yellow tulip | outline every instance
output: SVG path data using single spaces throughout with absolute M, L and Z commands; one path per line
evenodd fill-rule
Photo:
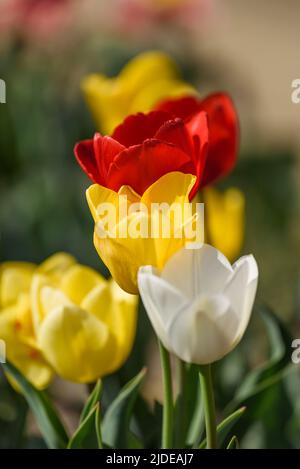
M 82 88 L 87 104 L 90 109 L 98 129 L 105 134 L 111 134 L 114 128 L 122 122 L 127 115 L 133 114 L 139 112 L 148 112 L 163 99 L 168 98 L 187 95 L 196 95 L 195 89 L 181 79 L 175 63 L 169 56 L 161 52 L 155 51 L 151 51 L 140 54 L 127 63 L 118 76 L 113 78 L 109 78 L 101 74 L 93 74 L 86 77 L 82 82 Z
M 95 271 L 88 267 L 73 263 L 59 279 L 52 279 L 41 271 L 36 273 L 32 281 L 31 294 L 31 301 L 34 326 L 38 344 L 44 355 L 57 374 L 68 380 L 81 383 L 91 382 L 102 376 L 113 372 L 121 366 L 127 358 L 131 350 L 135 336 L 137 311 L 137 298 L 122 291 L 112 279 L 108 281 Z
M 238 256 L 241 250 L 244 238 L 245 222 L 245 199 L 243 193 L 239 190 L 235 188 L 229 188 L 223 193 L 212 187 L 208 187 L 203 192 L 206 217 L 205 216 L 207 238 L 207 242 L 219 250 L 231 261 L 235 260 Z
M 123 290 L 134 294 L 138 292 L 137 285 L 137 272 L 140 266 L 149 265 L 162 269 L 167 260 L 178 250 L 190 242 L 196 241 L 192 234 L 197 232 L 193 226 L 198 215 L 184 212 L 184 208 L 189 204 L 189 194 L 196 180 L 195 176 L 178 172 L 172 172 L 163 176 L 150 186 L 141 197 L 128 186 L 121 187 L 118 193 L 97 184 L 90 186 L 87 191 L 87 200 L 95 222 L 94 241 L 97 252 L 110 271 L 113 277 Z M 100 213 L 100 209 L 107 204 L 115 208 L 116 219 L 112 220 Z M 152 210 L 153 204 L 167 204 L 168 208 L 166 212 Z M 160 229 L 152 237 L 152 229 L 156 227 L 168 226 L 170 230 L 167 234 Z M 175 212 L 175 207 L 180 209 L 180 217 L 172 216 Z M 131 229 L 137 227 L 137 236 L 132 236 Z M 139 237 L 139 229 L 144 229 L 146 236 L 142 233 Z M 124 195 L 127 205 L 124 211 Z M 184 228 L 192 228 L 190 232 Z M 141 206 L 147 210 L 141 210 Z
M 37 267 L 33 264 L 18 262 L 7 262 L 0 265 L 0 339 L 5 341 L 7 359 L 13 363 L 36 388 L 41 389 L 45 388 L 49 383 L 53 374 L 51 368 L 45 360 L 37 344 L 32 321 L 30 302 L 30 289 L 32 278 Z

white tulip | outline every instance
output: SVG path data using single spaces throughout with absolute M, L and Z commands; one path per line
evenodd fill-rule
M 227 354 L 239 343 L 248 325 L 256 293 L 258 278 L 258 270 L 256 262 L 252 255 L 242 257 L 232 266 L 224 255 L 216 249 L 209 245 L 204 244 L 193 248 L 184 248 L 176 253 L 166 264 L 161 272 L 151 266 L 144 266 L 139 269 L 138 278 L 138 284 L 140 293 L 149 318 L 157 335 L 167 349 L 186 362 L 198 364 L 208 364 L 220 359 Z

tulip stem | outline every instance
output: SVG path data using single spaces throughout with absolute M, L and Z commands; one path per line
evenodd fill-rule
M 176 448 L 183 448 L 185 440 L 186 432 L 186 410 L 185 406 L 186 392 L 186 371 L 185 364 L 180 358 L 176 358 L 175 366 L 176 364 L 177 399 L 175 407 L 176 414 L 175 429 L 175 436 Z
M 163 409 L 163 417 L 162 440 L 162 449 L 168 449 L 172 448 L 173 426 L 173 402 L 172 379 L 171 372 L 170 357 L 168 352 L 160 341 L 159 342 L 160 356 L 161 360 L 161 364 L 163 379 L 164 400 Z
M 217 447 L 217 439 L 216 420 L 215 403 L 213 387 L 211 368 L 211 364 L 200 366 L 200 374 L 201 392 L 203 401 L 205 417 L 207 447 L 207 449 L 212 449 Z

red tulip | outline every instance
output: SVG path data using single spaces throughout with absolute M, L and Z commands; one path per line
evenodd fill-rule
M 92 139 L 79 142 L 75 147 L 75 155 L 82 168 L 93 182 L 117 191 L 124 185 L 129 185 L 140 195 L 144 193 L 147 188 L 162 176 L 170 172 L 178 171 L 196 175 L 197 179 L 190 196 L 191 200 L 199 188 L 211 183 L 229 172 L 235 164 L 237 149 L 237 118 L 230 98 L 222 94 L 215 94 L 202 101 L 191 98 L 184 98 L 166 101 L 160 104 L 159 108 L 147 114 L 141 113 L 127 117 L 122 124 L 117 127 L 111 136 L 101 136 L 98 132 Z

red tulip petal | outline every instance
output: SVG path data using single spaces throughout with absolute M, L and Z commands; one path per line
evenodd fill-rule
M 182 119 L 176 118 L 176 119 L 165 122 L 156 133 L 154 138 L 161 141 L 174 144 L 177 148 L 178 147 L 187 154 L 192 156 L 193 146 L 191 137 L 188 132 Z
M 156 108 L 157 110 L 169 113 L 173 116 L 185 119 L 199 111 L 199 105 L 200 101 L 195 98 L 190 96 L 191 97 L 185 97 L 165 100 L 160 103 Z
M 74 153 L 77 160 L 82 169 L 93 182 L 101 184 L 101 179 L 97 164 L 95 157 L 94 148 L 94 142 L 93 138 L 88 140 L 84 140 L 77 143 L 74 148 Z
M 100 134 L 96 134 L 94 138 L 94 147 L 95 157 L 99 173 L 101 176 L 102 184 L 106 185 L 108 171 L 111 164 L 116 156 L 122 151 L 126 148 L 111 137 L 107 136 L 102 137 Z
M 197 178 L 200 182 L 200 185 L 202 185 L 203 174 L 205 170 L 208 152 L 209 144 L 209 135 L 207 114 L 204 111 L 198 112 L 187 120 L 185 125 L 187 129 L 190 134 L 193 141 L 193 158 L 197 173 Z
M 153 137 L 164 122 L 170 119 L 169 115 L 163 112 L 153 111 L 147 114 L 140 113 L 133 115 L 128 116 L 114 131 L 112 135 L 113 139 L 118 141 L 121 144 L 128 148 L 128 147 L 138 145 L 143 143 L 144 141 Z
M 237 114 L 232 101 L 228 95 L 221 93 L 211 95 L 201 102 L 201 109 L 207 112 L 208 116 L 209 134 L 209 147 L 207 160 L 201 185 L 202 187 L 212 183 L 221 177 L 229 173 L 235 165 L 238 151 L 239 131 Z
M 146 140 L 142 145 L 138 145 L 125 150 L 116 157 L 110 168 L 108 175 L 108 187 L 116 191 L 118 191 L 122 185 L 130 185 L 138 194 L 142 195 L 148 187 L 165 174 L 174 171 L 179 171 L 189 163 L 193 174 L 195 174 L 195 168 L 193 168 L 190 157 L 181 150 L 173 145 L 152 139 L 153 140 Z M 187 170 L 184 172 L 192 172 Z

